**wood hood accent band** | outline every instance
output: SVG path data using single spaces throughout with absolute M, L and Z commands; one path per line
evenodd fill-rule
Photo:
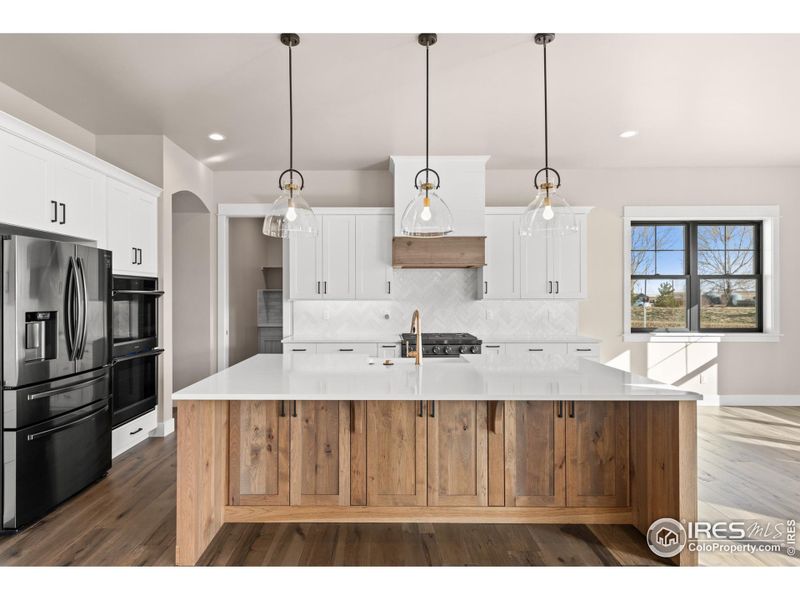
M 421 237 L 394 237 L 392 244 L 392 265 L 396 268 L 476 268 L 485 266 L 485 236 L 448 236 L 427 238 Z

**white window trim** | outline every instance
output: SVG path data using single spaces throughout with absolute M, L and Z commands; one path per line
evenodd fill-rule
M 663 342 L 668 343 L 775 342 L 780 341 L 779 310 L 779 234 L 780 214 L 778 206 L 673 206 L 625 206 L 623 216 L 623 300 L 623 341 L 628 342 Z M 701 333 L 697 332 L 679 333 L 666 332 L 632 333 L 629 299 L 631 291 L 631 222 L 636 221 L 671 221 L 676 220 L 745 220 L 762 221 L 762 271 L 763 333 Z

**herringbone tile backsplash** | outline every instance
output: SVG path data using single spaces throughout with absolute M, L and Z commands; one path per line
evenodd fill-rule
M 395 270 L 392 288 L 395 293 L 395 300 L 375 301 L 295 301 L 293 309 L 293 334 L 298 336 L 387 335 L 395 336 L 408 330 L 414 308 L 420 308 L 424 332 L 468 332 L 487 339 L 493 336 L 543 336 L 576 335 L 578 327 L 578 301 L 528 300 L 477 300 L 479 270 L 462 269 L 422 270 Z

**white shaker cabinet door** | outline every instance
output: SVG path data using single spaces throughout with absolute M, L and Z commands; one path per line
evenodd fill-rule
M 157 258 L 157 225 L 158 213 L 157 198 L 136 192 L 132 199 L 131 212 L 131 222 L 134 227 L 131 232 L 132 246 L 136 249 L 137 259 L 134 268 L 138 273 L 155 277 L 158 271 Z
M 322 293 L 324 299 L 355 299 L 355 215 L 325 215 L 322 221 L 322 250 L 321 254 L 322 270 Z
M 0 223 L 41 230 L 53 231 L 60 219 L 60 212 L 53 196 L 53 154 L 37 145 L 7 133 L 0 131 Z
M 486 216 L 486 244 L 485 248 L 486 256 L 486 266 L 482 268 L 483 278 L 479 283 L 480 287 L 479 296 L 489 299 L 515 299 L 520 298 L 520 250 L 519 215 L 495 215 L 491 214 Z
M 50 230 L 61 234 L 79 238 L 97 241 L 99 247 L 107 248 L 106 229 L 106 176 L 100 173 L 61 156 L 54 155 L 53 163 L 54 187 L 53 198 L 57 206 L 58 220 Z
M 550 256 L 551 250 L 548 237 L 545 233 L 537 233 L 531 236 L 521 236 L 520 241 L 520 252 L 521 272 L 520 277 L 522 298 L 552 298 L 553 285 L 550 276 Z
M 289 240 L 289 262 L 290 298 L 294 300 L 311 299 L 322 299 L 322 282 L 320 249 L 322 242 L 322 232 L 318 231 L 317 235 L 301 234 L 291 234 Z M 324 217 L 317 217 L 317 222 L 321 227 Z
M 586 228 L 584 215 L 576 215 L 575 219 L 578 228 L 576 232 L 564 235 L 560 235 L 556 233 L 551 234 L 552 273 L 548 279 L 553 280 L 553 290 L 552 297 L 559 299 L 578 299 L 586 297 L 586 271 L 585 258 Z M 564 218 L 560 215 L 556 215 L 555 219 Z
M 393 215 L 355 215 L 356 233 L 355 279 L 356 283 L 355 297 L 359 299 L 371 300 L 388 299 L 392 297 L 393 272 L 392 262 Z
M 137 195 L 136 190 L 125 184 L 110 178 L 107 181 L 107 248 L 112 251 L 112 264 L 114 273 L 129 274 L 138 274 L 137 268 L 138 256 L 134 249 L 134 245 L 132 241 L 133 217 L 132 207 Z

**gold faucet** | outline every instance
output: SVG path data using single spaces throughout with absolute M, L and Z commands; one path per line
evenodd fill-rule
M 407 356 L 415 358 L 415 365 L 422 365 L 422 337 L 420 313 L 419 309 L 416 309 L 413 314 L 410 334 L 416 334 L 416 349 L 413 351 L 407 351 Z

